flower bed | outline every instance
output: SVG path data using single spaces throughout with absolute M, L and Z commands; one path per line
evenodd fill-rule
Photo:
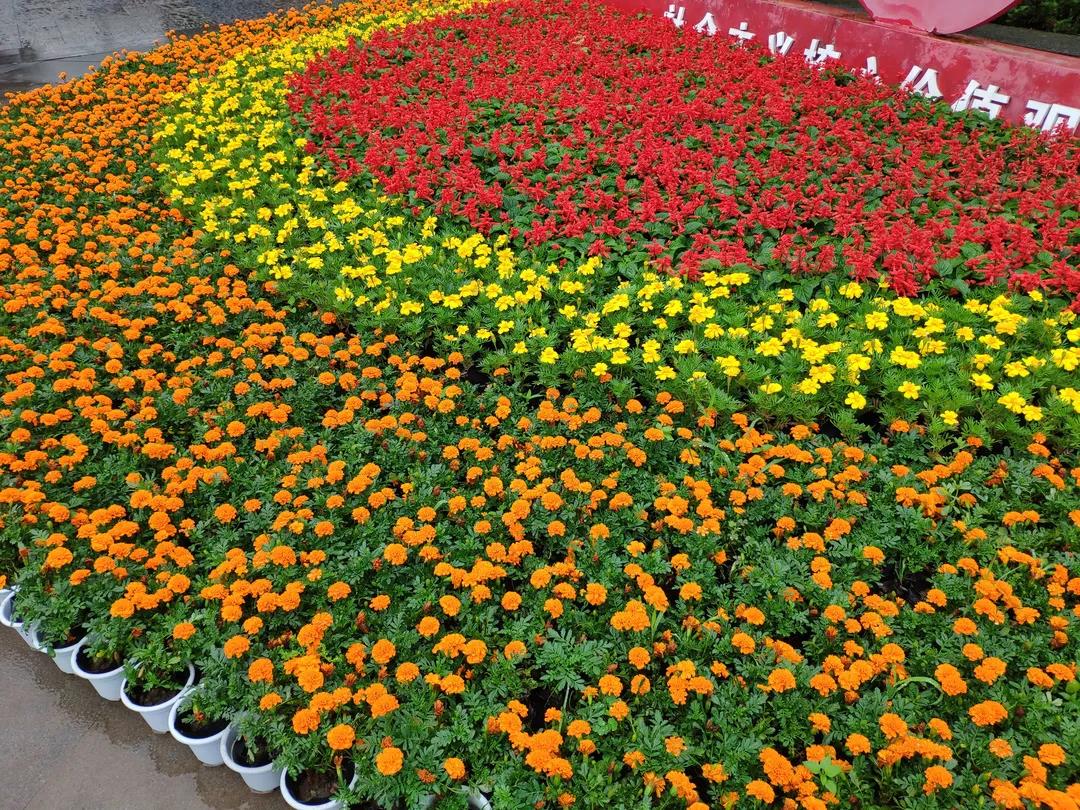
M 855 77 L 823 73 L 583 3 L 380 3 L 310 7 L 113 60 L 88 77 L 20 97 L 0 114 L 5 196 L 0 221 L 3 395 L 0 411 L 0 556 L 23 618 L 51 648 L 85 635 L 86 662 L 106 671 L 122 660 L 138 694 L 166 694 L 192 661 L 201 679 L 178 711 L 186 737 L 232 722 L 253 762 L 276 761 L 294 791 L 323 789 L 358 807 L 465 806 L 480 788 L 495 807 L 1074 806 L 1080 803 L 1076 641 L 1080 329 L 1075 323 L 1078 143 L 990 126 Z

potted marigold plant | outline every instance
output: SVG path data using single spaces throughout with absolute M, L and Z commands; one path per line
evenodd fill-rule
M 125 676 L 121 689 L 121 702 L 144 719 L 154 732 L 160 734 L 168 732 L 169 715 L 173 706 L 181 697 L 183 691 L 195 683 L 196 671 L 191 659 L 190 647 L 196 631 L 193 622 L 180 620 L 173 624 L 170 615 L 161 615 L 152 630 L 140 635 L 140 643 L 131 650 L 125 663 Z M 183 608 L 169 612 L 179 618 L 186 613 Z
M 208 677 L 200 686 L 184 693 L 172 704 L 168 718 L 168 729 L 173 738 L 188 747 L 200 762 L 211 767 L 224 764 L 219 744 L 229 725 L 228 711 L 220 702 L 220 691 L 215 688 L 216 678 Z
M 270 793 L 279 787 L 282 769 L 275 764 L 278 751 L 273 741 L 279 732 L 273 721 L 258 714 L 246 712 L 235 716 L 220 741 L 221 756 L 226 766 L 241 776 L 249 788 L 256 793 Z

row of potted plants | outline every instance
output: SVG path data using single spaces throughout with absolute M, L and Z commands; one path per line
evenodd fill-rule
M 37 627 L 22 620 L 16 605 L 17 588 L 2 588 L 0 592 L 0 625 L 12 629 L 33 649 L 50 657 L 60 671 L 87 680 L 101 698 L 120 703 L 140 716 L 155 734 L 169 734 L 178 742 L 188 747 L 201 764 L 212 767 L 224 765 L 241 776 L 248 788 L 259 795 L 279 789 L 286 803 L 295 810 L 343 810 L 345 804 L 334 797 L 343 784 L 355 785 L 356 777 L 351 761 L 344 760 L 331 772 L 310 770 L 293 777 L 275 763 L 273 753 L 265 741 L 245 727 L 245 717 L 241 714 L 231 720 L 210 718 L 199 710 L 197 683 L 199 674 L 192 662 L 186 662 L 177 671 L 164 674 L 133 667 L 113 658 L 96 656 L 90 652 L 85 635 L 75 631 L 75 641 L 68 637 L 60 647 L 42 637 Z M 475 810 L 490 810 L 491 804 L 480 790 L 470 789 L 467 798 L 469 807 Z M 436 797 L 425 797 L 423 808 L 434 807 Z

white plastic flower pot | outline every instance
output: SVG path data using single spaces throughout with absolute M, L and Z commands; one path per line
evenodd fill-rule
M 74 674 L 74 658 L 76 651 L 79 647 L 79 641 L 66 646 L 54 648 L 50 656 L 57 667 L 66 674 Z M 29 633 L 31 646 L 49 655 L 47 646 L 41 639 L 36 626 Z
M 317 804 L 303 802 L 293 794 L 290 784 L 290 779 L 287 771 L 282 769 L 279 780 L 279 786 L 282 797 L 292 810 L 344 810 L 345 806 L 343 802 L 333 799 Z M 358 780 L 358 776 L 355 771 L 349 783 L 349 788 L 354 787 Z
M 220 753 L 225 765 L 231 770 L 240 775 L 251 791 L 261 794 L 270 793 L 278 789 L 281 782 L 282 769 L 275 767 L 273 762 L 260 766 L 255 767 L 247 766 L 237 762 L 233 757 L 232 753 L 233 747 L 238 737 L 237 729 L 231 723 L 220 740 Z
M 224 761 L 221 752 L 221 740 L 229 727 L 224 728 L 214 734 L 204 737 L 190 737 L 177 727 L 178 711 L 182 701 L 178 699 L 172 703 L 168 716 L 168 730 L 174 739 L 187 746 L 202 764 L 212 767 L 222 765 Z M 191 688 L 180 691 L 178 698 L 186 695 Z
M 494 810 L 487 797 L 478 789 L 464 789 L 467 795 L 467 799 L 470 810 Z M 436 796 L 432 794 L 426 796 L 421 799 L 421 806 L 426 810 L 434 806 L 437 800 Z
M 100 673 L 94 673 L 84 670 L 79 661 L 79 654 L 87 643 L 85 638 L 76 644 L 71 657 L 73 673 L 78 676 L 88 681 L 102 698 L 112 701 L 119 701 L 124 677 L 123 665 L 118 665 L 115 669 Z
M 30 638 L 30 633 L 24 622 L 15 618 L 15 600 L 17 593 L 17 588 L 9 591 L 0 604 L 0 625 L 11 628 L 16 631 L 25 642 L 32 647 L 34 646 Z
M 155 733 L 163 734 L 169 731 L 169 715 L 173 707 L 194 682 L 195 676 L 195 670 L 193 664 L 187 663 L 188 672 L 186 681 L 178 692 L 172 697 L 161 703 L 150 706 L 144 706 L 133 702 L 127 693 L 127 679 L 125 678 L 121 686 L 120 699 L 124 706 L 140 715 Z

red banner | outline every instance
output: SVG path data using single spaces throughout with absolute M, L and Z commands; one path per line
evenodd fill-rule
M 757 43 L 780 58 L 802 58 L 813 64 L 826 65 L 831 61 L 878 77 L 885 82 L 902 85 L 923 96 L 944 99 L 956 110 L 978 110 L 991 117 L 1028 125 L 1042 130 L 1075 133 L 1080 125 L 1080 59 L 960 35 L 936 36 L 905 27 L 872 20 L 851 11 L 791 0 L 606 0 L 611 6 L 661 15 L 678 27 L 704 35 L 726 37 L 740 43 Z

